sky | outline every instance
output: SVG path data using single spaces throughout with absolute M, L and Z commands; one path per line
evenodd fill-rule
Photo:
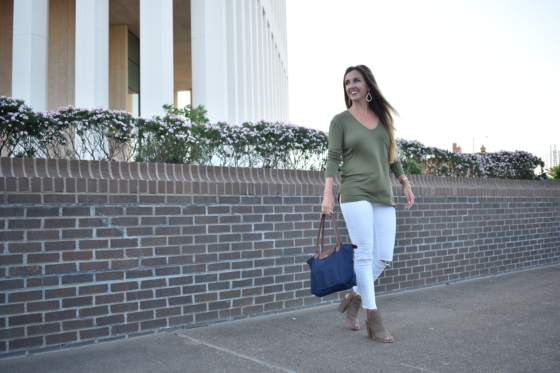
M 449 150 L 455 142 L 468 152 L 478 151 L 483 144 L 489 152 L 522 150 L 543 157 L 553 143 L 560 149 L 560 13 L 560 1 L 556 0 L 304 0 L 286 0 L 287 14 L 289 102 L 289 121 L 297 125 L 328 131 L 332 117 L 345 109 L 342 82 L 346 67 L 362 64 L 370 67 L 383 94 L 399 113 L 395 121 L 398 137 Z

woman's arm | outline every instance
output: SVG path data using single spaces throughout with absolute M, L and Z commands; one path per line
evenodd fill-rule
M 397 178 L 403 187 L 404 191 L 404 195 L 406 196 L 408 204 L 405 207 L 405 209 L 410 209 L 414 204 L 414 194 L 412 193 L 410 181 L 408 179 L 405 174 L 400 174 Z
M 322 205 L 322 213 L 327 215 L 332 216 L 333 210 L 334 210 L 335 202 L 332 189 L 334 180 L 333 178 L 327 177 L 325 181 L 324 195 Z

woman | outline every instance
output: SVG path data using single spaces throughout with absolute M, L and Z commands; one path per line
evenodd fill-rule
M 354 253 L 354 267 L 358 284 L 343 299 L 339 307 L 340 312 L 346 312 L 346 321 L 353 329 L 360 330 L 360 325 L 357 317 L 360 305 L 367 310 L 366 326 L 369 336 L 376 341 L 389 343 L 395 340 L 386 330 L 375 301 L 374 282 L 385 268 L 392 261 L 396 229 L 396 217 L 390 178 L 390 171 L 399 179 L 408 202 L 404 209 L 410 209 L 414 203 L 414 197 L 410 185 L 397 158 L 397 149 L 394 132 L 392 113 L 397 114 L 395 110 L 382 95 L 370 69 L 363 65 L 347 68 L 344 78 L 344 88 L 347 110 L 335 116 L 331 123 L 329 133 L 329 146 L 324 194 L 322 205 L 323 214 L 332 215 L 335 203 L 332 187 L 342 157 L 343 162 L 341 175 L 340 198 L 341 208 L 352 243 L 357 246 Z

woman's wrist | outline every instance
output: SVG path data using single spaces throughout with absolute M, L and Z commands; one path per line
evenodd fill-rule
M 400 183 L 403 188 L 411 188 L 411 184 L 410 182 L 406 176 L 404 176 L 398 179 Z

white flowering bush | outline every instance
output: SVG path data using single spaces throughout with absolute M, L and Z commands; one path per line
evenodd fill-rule
M 107 160 L 130 160 L 129 147 L 133 137 L 136 121 L 132 115 L 125 111 L 118 111 L 101 108 L 86 109 L 69 106 L 60 108 L 56 111 L 49 112 L 48 116 L 51 121 L 65 136 L 58 141 L 48 144 L 44 152 L 45 157 L 80 159 Z
M 181 116 L 170 114 L 160 119 L 140 119 L 138 127 L 138 133 L 135 150 L 137 161 L 202 164 L 237 167 L 260 167 L 323 170 L 326 162 L 327 136 L 323 132 L 283 123 L 269 123 L 265 122 L 251 123 L 244 123 L 240 126 L 221 122 L 214 125 L 188 122 Z
M 214 124 L 207 124 L 206 110 L 201 106 L 193 108 L 189 105 L 182 109 L 177 109 L 165 104 L 166 115 L 162 118 L 158 117 L 149 119 L 139 118 L 137 135 L 134 148 L 135 161 L 201 164 L 237 167 L 259 167 L 324 170 L 328 140 L 326 133 L 286 123 L 248 122 L 238 125 L 221 122 Z
M 326 165 L 326 160 L 328 145 L 328 136 L 324 132 L 287 123 L 276 122 L 271 124 L 263 122 L 256 123 L 244 123 L 243 126 L 249 128 L 256 137 L 254 141 L 255 145 L 254 151 L 259 167 L 319 170 L 324 170 Z
M 23 100 L 19 100 L 4 96 L 0 96 L 0 152 L 8 156 L 23 157 L 43 157 L 42 149 L 48 144 L 54 141 L 58 141 L 63 138 L 63 134 L 60 130 L 50 119 L 47 113 L 35 113 L 29 107 L 25 105 Z
M 146 162 L 181 163 L 206 164 L 209 160 L 213 142 L 211 138 L 213 137 L 212 132 L 217 130 L 212 126 L 204 124 L 198 124 L 189 122 L 182 116 L 172 114 L 168 114 L 162 118 L 153 118 L 149 119 L 143 118 L 138 118 L 138 127 L 133 148 L 135 162 Z
M 409 159 L 424 165 L 424 174 L 437 176 L 497 178 L 514 179 L 525 179 L 534 180 L 539 178 L 534 171 L 537 167 L 544 167 L 544 162 L 538 157 L 523 151 L 501 151 L 494 153 L 479 153 L 473 154 L 448 151 L 433 147 L 428 147 L 417 141 L 398 139 L 399 155 L 402 163 Z
M 200 106 L 193 108 L 189 105 L 180 109 L 165 104 L 166 116 L 150 118 L 135 118 L 129 112 L 109 110 L 104 108 L 85 109 L 69 106 L 45 113 L 35 113 L 20 100 L 2 96 L 0 100 L 0 150 L 9 156 L 26 157 L 60 158 L 171 163 L 247 167 L 324 170 L 327 156 L 328 136 L 325 132 L 281 122 L 246 122 L 240 125 L 224 123 L 208 124 L 206 108 Z M 443 176 L 482 177 L 520 179 L 536 179 L 534 168 L 545 165 L 540 158 L 524 151 L 470 154 L 452 152 L 432 147 L 426 147 L 421 142 L 398 139 L 399 157 L 406 173 Z

